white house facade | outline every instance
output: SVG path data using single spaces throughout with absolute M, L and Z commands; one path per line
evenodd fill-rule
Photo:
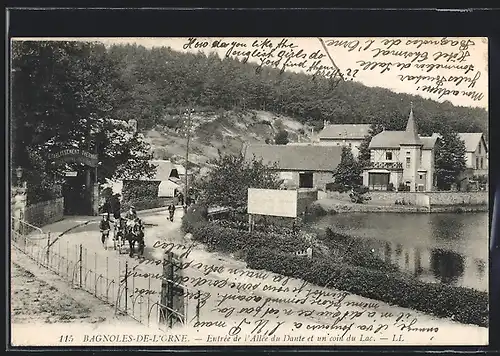
M 350 146 L 354 156 L 357 157 L 359 153 L 359 147 L 365 138 L 369 133 L 370 125 L 366 124 L 330 124 L 325 120 L 323 129 L 318 136 L 318 145 L 331 146 Z
M 413 109 L 411 109 L 405 131 L 383 131 L 373 137 L 369 145 L 371 157 L 369 166 L 364 168 L 363 175 L 363 184 L 374 190 L 388 190 L 391 186 L 395 189 L 399 189 L 402 185 L 406 191 L 430 191 L 435 190 L 435 148 L 438 137 L 434 135 L 430 137 L 419 137 L 418 130 L 414 118 Z

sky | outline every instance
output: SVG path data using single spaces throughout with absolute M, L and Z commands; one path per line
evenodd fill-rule
M 285 46 L 279 47 L 284 38 L 249 38 L 208 38 L 198 37 L 191 41 L 191 48 L 186 47 L 190 40 L 186 38 L 80 38 L 36 39 L 40 40 L 89 40 L 102 42 L 107 45 L 118 44 L 133 44 L 142 45 L 148 48 L 165 46 L 183 52 L 217 52 L 221 58 L 226 56 L 243 59 L 251 51 L 255 56 L 249 56 L 248 61 L 256 63 L 262 63 L 260 54 L 273 53 L 266 59 L 275 64 L 281 51 L 282 56 L 281 61 L 274 65 L 281 69 L 288 55 L 298 54 L 287 62 L 293 66 L 285 70 L 305 71 L 313 66 L 307 74 L 311 74 L 319 67 L 312 64 L 319 59 L 319 66 L 327 67 L 337 67 L 345 80 L 354 80 L 371 87 L 383 87 L 399 93 L 406 93 L 420 96 L 442 102 L 447 100 L 455 105 L 488 108 L 488 47 L 487 38 L 359 38 L 286 38 Z M 216 40 L 226 44 L 219 43 L 220 48 L 212 46 Z M 240 44 L 239 48 L 232 47 L 233 42 Z M 302 63 L 303 69 L 297 66 Z

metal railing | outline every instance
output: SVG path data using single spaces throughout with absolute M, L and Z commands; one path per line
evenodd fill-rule
M 88 292 L 96 298 L 114 307 L 116 314 L 126 315 L 149 327 L 153 327 L 166 331 L 177 324 L 186 325 L 199 320 L 200 304 L 199 291 L 193 293 L 186 287 L 168 279 L 171 288 L 175 287 L 183 292 L 176 297 L 182 299 L 179 310 L 175 310 L 161 303 L 161 279 L 151 278 L 151 274 L 146 278 L 134 276 L 131 271 L 128 261 L 123 261 L 123 256 L 106 256 L 96 251 L 92 251 L 80 244 L 72 244 L 67 240 L 55 240 L 51 241 L 50 234 L 37 227 L 12 217 L 12 245 L 33 260 L 40 266 L 46 268 L 62 278 L 73 288 L 77 288 Z M 189 297 L 197 294 L 198 298 Z
M 403 164 L 400 162 L 371 162 L 370 164 L 369 162 L 367 169 L 401 169 L 403 168 Z

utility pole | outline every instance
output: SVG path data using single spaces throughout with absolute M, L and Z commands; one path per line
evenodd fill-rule
M 189 160 L 188 162 L 189 150 L 190 139 L 191 129 L 191 106 L 189 103 L 188 108 L 188 115 L 186 129 L 186 140 L 187 138 L 186 146 L 185 167 L 185 179 L 184 196 L 184 200 L 185 202 L 188 197 L 188 166 Z

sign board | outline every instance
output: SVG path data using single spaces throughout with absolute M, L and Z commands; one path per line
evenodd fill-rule
M 48 155 L 50 156 L 48 157 L 56 162 L 73 163 L 80 163 L 92 167 L 96 167 L 98 164 L 98 158 L 97 154 L 90 153 L 79 149 L 66 149 L 53 154 Z
M 248 188 L 248 214 L 264 215 L 284 217 L 290 217 L 294 218 L 297 217 L 297 202 L 298 194 L 296 190 L 282 190 L 266 189 Z
M 66 173 L 65 171 L 65 176 L 68 177 L 75 177 L 77 176 L 77 172 L 73 171 L 67 171 Z

